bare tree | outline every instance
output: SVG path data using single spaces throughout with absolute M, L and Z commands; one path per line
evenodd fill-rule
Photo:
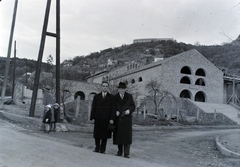
M 146 84 L 146 88 L 148 91 L 148 95 L 146 97 L 147 100 L 153 101 L 154 105 L 155 116 L 156 115 L 158 115 L 160 119 L 165 119 L 165 117 L 164 113 L 159 110 L 159 108 L 164 99 L 168 98 L 166 97 L 170 97 L 174 99 L 175 99 L 174 95 L 169 92 L 165 90 L 164 89 L 162 85 L 155 80 L 148 81 L 150 82 Z
M 70 91 L 70 90 L 72 86 L 72 82 L 68 80 L 63 80 L 62 79 L 60 88 L 61 94 L 60 96 L 63 107 L 63 111 L 65 119 L 66 117 L 66 111 L 65 113 L 66 108 L 65 104 L 72 95 Z
M 66 102 L 72 97 L 71 88 L 73 86 L 71 81 L 69 80 L 61 80 L 60 89 L 60 96 L 61 104 L 58 104 L 61 106 L 62 104 L 63 110 L 64 119 L 66 119 L 69 123 L 69 119 L 66 114 Z M 52 94 L 55 98 L 56 94 L 56 88 L 54 84 L 52 86 Z M 60 119 L 59 117 L 58 119 Z M 59 116 L 60 118 L 60 115 Z

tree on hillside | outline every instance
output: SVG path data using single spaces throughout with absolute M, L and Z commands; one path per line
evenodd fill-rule
M 51 54 L 47 57 L 47 72 L 50 72 L 53 67 L 53 61 L 54 63 L 53 58 Z
M 155 115 L 158 115 L 159 119 L 165 119 L 165 117 L 164 113 L 159 110 L 159 108 L 164 99 L 169 98 L 175 99 L 174 95 L 169 92 L 165 90 L 164 90 L 163 86 L 159 83 L 158 83 L 156 79 L 155 80 L 151 80 L 146 84 L 146 88 L 148 91 L 148 95 L 146 96 L 146 100 L 149 100 L 153 102 L 154 103 L 154 107 Z

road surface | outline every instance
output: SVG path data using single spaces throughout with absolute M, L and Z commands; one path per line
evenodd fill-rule
M 74 146 L 61 142 L 55 140 L 50 138 L 48 139 L 33 135 L 24 132 L 25 130 L 20 127 L 14 125 L 7 122 L 3 122 L 0 118 L 0 166 L 3 167 L 60 167 L 100 167 L 125 167 L 129 166 L 138 167 L 165 167 L 160 165 L 136 159 L 128 159 L 123 157 L 119 157 L 112 155 L 96 153 L 92 152 L 92 150 Z

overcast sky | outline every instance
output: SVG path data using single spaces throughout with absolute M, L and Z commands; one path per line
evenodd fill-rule
M 134 39 L 145 38 L 173 38 L 179 42 L 194 44 L 198 42 L 203 45 L 214 45 L 232 41 L 228 38 L 236 39 L 240 33 L 240 0 L 65 0 L 61 2 L 61 62 L 67 59 L 71 59 L 77 56 L 83 56 L 109 48 L 119 47 L 123 44 L 131 44 Z M 13 41 L 17 41 L 17 57 L 37 60 L 38 55 L 47 0 L 18 0 L 18 7 Z M 1 0 L 0 5 L 0 57 L 7 57 L 7 52 L 11 25 L 15 0 Z M 55 38 L 47 36 L 44 50 L 43 61 L 46 61 L 48 55 L 52 55 L 55 61 Z M 52 0 L 51 10 L 48 27 L 47 31 L 55 33 L 55 17 L 56 0 Z M 11 57 L 13 57 L 13 51 L 14 47 L 12 45 L 12 52 Z

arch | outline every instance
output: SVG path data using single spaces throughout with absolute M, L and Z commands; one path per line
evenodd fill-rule
M 205 83 L 204 79 L 200 78 L 196 80 L 195 85 L 205 86 Z
M 142 79 L 142 77 L 139 77 L 138 81 L 140 82 L 144 81 Z
M 191 92 L 190 91 L 185 89 L 186 90 L 184 90 L 180 93 L 180 97 L 183 98 L 187 98 L 191 99 Z
M 195 74 L 197 76 L 206 76 L 205 70 L 201 68 L 197 69 L 197 70 Z
M 133 83 L 131 84 L 135 83 L 135 79 L 132 79 L 131 83 Z
M 184 76 L 186 77 L 182 77 L 182 80 L 181 78 L 180 83 L 187 84 L 191 84 L 191 82 L 189 78 L 190 77 Z
M 75 100 L 79 95 L 81 100 L 85 100 L 85 96 L 84 92 L 80 91 L 79 91 L 75 93 L 74 98 Z
M 190 74 L 191 76 L 191 72 L 190 67 L 186 66 L 184 66 L 184 68 L 183 66 L 180 72 L 180 73 L 185 74 Z
M 201 102 L 205 102 L 206 98 L 206 96 L 204 92 L 200 91 L 196 93 L 195 96 L 194 100 L 197 101 Z

